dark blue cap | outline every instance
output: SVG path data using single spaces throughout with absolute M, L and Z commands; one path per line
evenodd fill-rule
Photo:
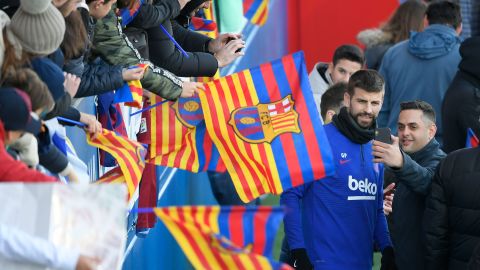
M 25 131 L 36 135 L 40 131 L 41 123 L 35 113 L 32 113 L 31 108 L 31 102 L 29 96 L 24 92 L 15 88 L 9 87 L 0 87 L 0 118 L 4 125 L 5 130 L 10 131 Z

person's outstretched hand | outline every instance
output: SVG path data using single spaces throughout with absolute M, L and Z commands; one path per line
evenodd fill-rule
M 188 98 L 193 97 L 197 92 L 198 94 L 198 89 L 206 90 L 203 84 L 204 83 L 194 82 L 183 82 L 183 84 L 182 91 L 180 96 L 183 98 Z

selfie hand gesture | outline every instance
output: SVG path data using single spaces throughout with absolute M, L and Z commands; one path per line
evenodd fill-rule
M 398 169 L 403 168 L 403 155 L 400 150 L 399 143 L 399 138 L 392 135 L 392 144 L 389 144 L 374 140 L 372 148 L 372 154 L 374 157 L 373 161 L 377 163 L 382 163 L 386 165 L 391 168 Z

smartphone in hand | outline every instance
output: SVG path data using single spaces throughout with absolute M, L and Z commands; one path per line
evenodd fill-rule
M 391 130 L 387 127 L 383 128 L 376 128 L 375 131 L 375 140 L 378 141 L 389 144 L 392 144 L 391 134 Z
M 230 37 L 227 39 L 227 43 L 229 43 L 231 41 L 236 40 L 236 38 Z M 237 53 L 241 51 L 243 49 L 241 48 L 238 49 L 234 52 Z

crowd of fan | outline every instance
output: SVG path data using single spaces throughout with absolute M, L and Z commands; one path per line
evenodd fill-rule
M 96 134 L 102 132 L 102 126 L 96 116 L 79 111 L 76 107 L 84 97 L 100 95 L 121 88 L 126 81 L 140 80 L 144 89 L 144 99 L 156 95 L 169 100 L 192 96 L 204 86 L 200 83 L 187 81 L 177 77 L 213 76 L 219 67 L 224 67 L 244 53 L 236 51 L 244 47 L 244 42 L 238 34 L 222 34 L 213 39 L 188 29 L 190 17 L 203 8 L 208 8 L 212 1 L 169 0 L 147 1 L 140 6 L 136 15 L 126 28 L 121 26 L 120 9 L 134 9 L 138 3 L 134 0 L 54 0 L 1 1 L 0 21 L 1 25 L 0 52 L 0 145 L 0 181 L 43 182 L 89 182 L 73 167 L 68 155 L 54 144 L 56 130 L 72 124 L 68 121 L 59 121 L 63 118 L 83 123 L 86 132 Z M 50 243 L 26 235 L 8 226 L 0 226 L 0 253 L 10 259 L 28 261 L 61 269 L 94 269 L 97 259 L 56 248 Z M 167 35 L 172 36 L 188 53 L 181 53 Z M 146 70 L 136 66 L 140 63 L 149 65 Z M 160 24 L 168 33 L 161 31 Z

